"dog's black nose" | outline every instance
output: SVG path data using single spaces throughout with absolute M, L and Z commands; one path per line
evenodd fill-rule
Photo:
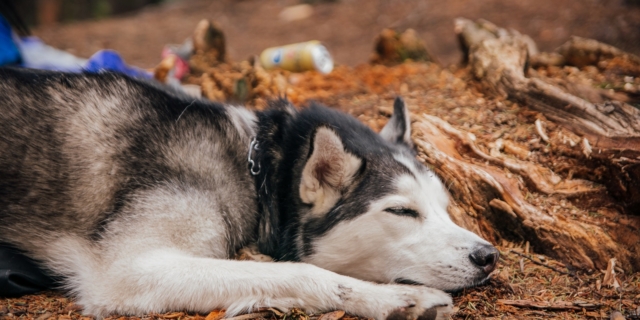
M 494 247 L 490 245 L 482 245 L 469 255 L 470 260 L 476 265 L 482 269 L 487 274 L 491 273 L 495 269 L 499 256 L 499 251 Z

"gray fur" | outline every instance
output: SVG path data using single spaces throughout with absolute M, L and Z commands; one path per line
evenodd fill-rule
M 209 194 L 216 200 L 210 214 L 220 214 L 224 218 L 231 253 L 251 239 L 256 220 L 256 198 L 252 179 L 245 167 L 246 147 L 252 134 L 247 126 L 236 126 L 230 113 L 235 112 L 220 105 L 196 100 L 184 100 L 136 81 L 114 75 L 23 74 L 14 70 L 2 70 L 0 76 L 0 127 L 4 128 L 0 142 L 0 241 L 9 243 L 27 252 L 38 260 L 46 260 L 46 239 L 56 238 L 60 231 L 89 239 L 103 239 L 119 216 L 135 210 L 141 194 L 169 185 L 197 190 Z

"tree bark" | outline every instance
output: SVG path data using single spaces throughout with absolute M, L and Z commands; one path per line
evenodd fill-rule
M 584 163 L 587 168 L 599 167 L 604 172 L 601 180 L 591 181 L 562 177 L 543 165 L 527 160 L 528 151 L 499 139 L 489 143 L 488 151 L 477 145 L 476 137 L 452 126 L 440 118 L 424 115 L 414 117 L 414 138 L 421 160 L 432 166 L 448 187 L 454 200 L 449 209 L 453 220 L 460 225 L 482 235 L 496 243 L 503 239 L 528 241 L 540 252 L 562 260 L 566 263 L 582 269 L 604 269 L 613 256 L 625 267 L 640 270 L 640 140 L 640 111 L 620 101 L 590 102 L 569 93 L 540 77 L 526 77 L 530 54 L 537 50 L 531 39 L 514 31 L 501 29 L 486 21 L 474 22 L 459 18 L 456 22 L 456 31 L 467 56 L 470 71 L 487 93 L 514 100 L 555 122 L 560 127 L 548 136 L 541 120 L 536 121 L 535 127 L 541 138 L 556 152 L 570 154 L 573 160 Z M 545 197 L 558 197 L 577 202 L 603 197 L 610 200 L 612 216 L 600 219 L 573 219 L 541 205 L 535 206 L 528 198 L 533 193 Z M 503 154 L 508 148 L 514 153 L 522 154 L 518 159 Z
M 593 103 L 571 94 L 555 86 L 540 78 L 525 77 L 529 62 L 528 40 L 516 32 L 503 31 L 493 32 L 487 31 L 483 24 L 459 18 L 456 23 L 460 38 L 470 50 L 468 54 L 469 65 L 473 74 L 483 85 L 487 91 L 515 100 L 543 114 L 550 119 L 581 136 L 591 151 L 586 153 L 586 157 L 600 162 L 610 170 L 609 180 L 603 181 L 610 194 L 616 198 L 629 214 L 640 214 L 640 110 L 620 101 L 608 101 L 601 103 Z M 559 50 L 567 61 L 577 61 L 576 56 L 596 56 L 591 61 L 596 63 L 606 58 L 618 58 L 622 57 L 631 63 L 640 62 L 637 57 L 622 52 L 618 49 L 589 40 L 574 38 Z M 589 54 L 587 50 L 593 50 L 594 54 Z
M 443 178 L 455 200 L 449 209 L 454 222 L 491 240 L 495 243 L 502 239 L 520 239 L 528 241 L 540 252 L 557 258 L 578 268 L 587 269 L 604 268 L 611 257 L 617 257 L 625 266 L 634 265 L 633 252 L 621 246 L 599 226 L 578 221 L 566 220 L 562 216 L 549 214 L 527 202 L 518 179 L 506 173 L 501 167 L 507 167 L 527 178 L 534 189 L 547 193 L 561 193 L 565 195 L 579 196 L 601 191 L 601 187 L 587 181 L 575 180 L 562 180 L 549 170 L 533 163 L 511 160 L 505 161 L 506 157 L 499 154 L 486 155 L 473 144 L 473 135 L 457 130 L 443 120 L 433 116 L 423 115 L 414 122 L 414 140 L 419 149 L 421 159 L 432 166 L 438 175 Z M 471 150 L 471 154 L 489 163 L 475 162 L 458 151 L 457 144 L 463 144 Z

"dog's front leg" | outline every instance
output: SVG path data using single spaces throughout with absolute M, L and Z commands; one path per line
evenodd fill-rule
M 113 313 L 128 314 L 139 314 L 172 310 L 190 310 L 204 313 L 217 308 L 227 309 L 229 315 L 260 307 L 292 308 L 297 307 L 313 312 L 341 309 L 353 314 L 380 319 L 399 316 L 407 318 L 416 318 L 432 307 L 449 308 L 452 302 L 450 296 L 441 291 L 424 287 L 376 284 L 344 276 L 305 263 L 275 263 L 210 259 L 190 256 L 173 250 L 158 250 L 137 256 L 132 260 L 114 261 L 100 277 L 102 280 L 96 283 L 97 279 L 79 288 L 79 303 L 84 306 L 86 312 L 101 316 Z

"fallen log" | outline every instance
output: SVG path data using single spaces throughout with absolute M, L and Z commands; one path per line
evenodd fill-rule
M 557 49 L 558 53 L 562 55 L 567 63 L 579 67 L 590 65 L 596 66 L 603 70 L 609 70 L 633 76 L 640 76 L 640 57 L 623 51 L 615 47 L 592 39 L 587 39 L 574 36 L 569 41 Z
M 503 169 L 504 164 L 500 161 L 475 161 L 457 151 L 460 144 L 471 146 L 470 135 L 453 128 L 443 120 L 433 116 L 423 115 L 415 118 L 413 139 L 419 150 L 419 158 L 429 164 L 445 182 L 454 200 L 449 209 L 452 220 L 463 227 L 475 232 L 496 243 L 501 239 L 528 241 L 540 252 L 555 257 L 568 264 L 584 269 L 604 268 L 611 256 L 620 257 L 623 264 L 631 266 L 634 254 L 617 243 L 598 225 L 567 219 L 561 215 L 554 215 L 529 203 L 522 191 L 523 187 L 515 176 Z M 578 192 L 595 192 L 598 187 L 585 182 Z M 475 156 L 483 160 L 491 156 L 480 157 L 477 150 Z
M 540 153 L 530 159 L 531 152 L 516 142 L 498 138 L 476 142 L 475 136 L 437 117 L 423 114 L 414 118 L 414 138 L 420 159 L 430 165 L 445 182 L 454 200 L 449 209 L 454 222 L 496 243 L 504 240 L 530 242 L 537 251 L 559 259 L 566 264 L 583 269 L 605 269 L 610 259 L 615 257 L 623 268 L 640 269 L 640 147 L 640 111 L 623 102 L 608 100 L 595 103 L 571 94 L 534 72 L 528 73 L 530 53 L 537 50 L 530 39 L 514 31 L 507 31 L 485 21 L 477 23 L 461 19 L 456 22 L 456 31 L 468 55 L 469 70 L 485 93 L 514 101 L 539 115 L 532 126 L 553 157 L 546 157 L 546 164 L 540 162 Z M 552 196 L 556 203 L 566 203 L 565 207 L 575 208 L 561 213 L 545 205 Z M 557 174 L 553 169 L 571 167 L 568 174 Z M 580 179 L 572 178 L 574 166 L 579 175 Z M 607 212 L 606 218 L 597 212 Z M 556 164 L 560 158 L 565 164 Z
M 591 151 L 585 155 L 585 161 L 591 161 L 594 166 L 602 166 L 608 170 L 604 180 L 598 182 L 605 185 L 609 194 L 619 202 L 627 214 L 640 214 L 640 111 L 629 104 L 617 101 L 606 101 L 602 103 L 593 103 L 565 91 L 542 78 L 526 76 L 530 57 L 530 39 L 515 32 L 498 28 L 491 24 L 483 21 L 477 23 L 466 19 L 456 19 L 456 30 L 458 37 L 468 51 L 469 66 L 473 74 L 487 92 L 511 99 L 541 113 L 548 118 L 581 137 Z M 583 64 L 589 61 L 596 63 L 605 58 L 622 58 L 635 63 L 638 58 L 611 47 L 575 38 L 559 52 L 564 53 L 565 60 Z M 574 58 L 579 51 L 583 57 L 589 48 L 595 53 L 586 56 L 596 56 L 589 60 Z

